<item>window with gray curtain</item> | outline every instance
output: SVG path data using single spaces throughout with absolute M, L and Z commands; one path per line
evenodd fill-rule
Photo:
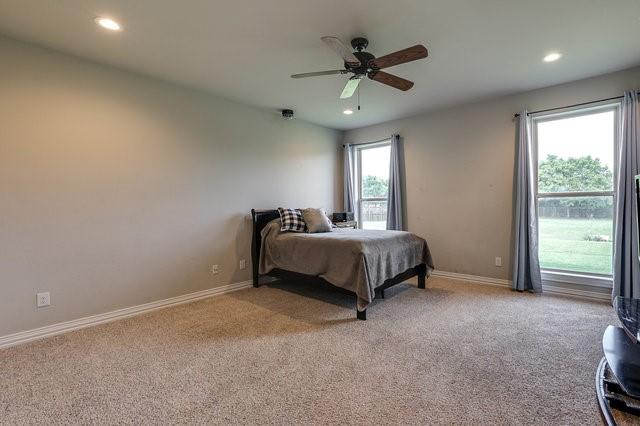
M 358 222 L 358 226 L 363 229 L 375 229 L 382 230 L 386 229 L 389 188 L 390 158 L 391 146 L 389 140 L 354 145 L 355 152 L 356 188 L 356 206 Z
M 613 260 L 614 184 L 616 171 L 615 150 L 619 117 L 619 102 L 600 104 L 593 104 L 550 113 L 536 114 L 533 118 L 534 151 L 536 155 L 537 187 L 536 195 L 538 211 L 539 259 L 543 279 L 564 282 L 570 274 L 573 283 L 590 285 L 611 286 Z
M 399 135 L 393 135 L 390 139 L 368 143 L 349 145 L 345 145 L 344 159 L 345 175 L 345 207 L 349 200 L 353 200 L 353 210 L 356 214 L 358 225 L 361 229 L 396 230 L 404 230 L 403 218 L 402 155 Z M 350 182 L 355 184 L 355 188 L 350 191 Z

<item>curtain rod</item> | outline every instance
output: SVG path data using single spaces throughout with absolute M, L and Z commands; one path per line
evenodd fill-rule
M 386 138 L 374 141 L 368 142 L 358 143 L 354 143 L 350 145 L 363 145 L 374 144 L 391 140 L 392 136 Z M 341 145 L 344 147 L 347 145 L 345 144 Z
M 612 97 L 598 100 L 580 103 L 559 107 L 552 108 L 541 110 L 528 112 L 528 115 L 546 112 L 575 107 L 587 105 L 595 103 L 603 102 L 608 101 L 622 99 L 625 97 L 623 96 L 615 96 L 617 97 Z M 518 117 L 521 115 L 517 112 L 513 117 Z M 640 92 L 637 93 L 640 94 Z

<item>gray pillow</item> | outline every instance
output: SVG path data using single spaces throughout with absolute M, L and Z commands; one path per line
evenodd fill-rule
M 312 208 L 307 208 L 302 210 L 302 214 L 305 223 L 307 227 L 307 232 L 312 233 L 331 232 L 332 229 L 331 222 L 325 213 L 322 209 Z

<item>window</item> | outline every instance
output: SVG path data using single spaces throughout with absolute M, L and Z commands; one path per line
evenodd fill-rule
M 598 277 L 610 277 L 612 273 L 614 214 L 615 151 L 619 116 L 617 104 L 594 107 L 557 114 L 537 116 L 533 118 L 533 134 L 537 159 L 537 195 L 540 265 L 544 273 L 565 273 Z
M 386 229 L 387 205 L 390 162 L 390 142 L 386 141 L 378 143 L 357 146 L 355 150 L 356 155 L 358 214 L 358 226 L 363 229 Z

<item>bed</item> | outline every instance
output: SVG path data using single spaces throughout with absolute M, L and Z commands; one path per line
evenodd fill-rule
M 365 320 L 368 305 L 377 297 L 384 298 L 384 290 L 415 276 L 418 276 L 418 287 L 424 289 L 426 278 L 434 266 L 428 246 L 425 240 L 411 233 L 402 231 L 391 231 L 338 229 L 325 233 L 304 233 L 280 232 L 278 210 L 252 210 L 253 233 L 252 245 L 253 285 L 258 288 L 260 276 L 269 276 L 285 280 L 311 281 L 327 283 L 353 293 L 357 296 L 356 315 L 358 319 Z

